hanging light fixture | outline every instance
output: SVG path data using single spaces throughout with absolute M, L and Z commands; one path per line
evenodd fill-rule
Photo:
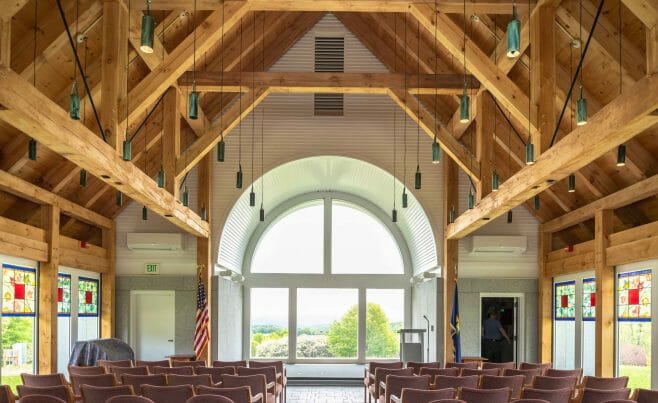
M 208 217 L 207 216 L 207 210 L 204 204 L 201 208 L 200 215 L 200 216 L 203 221 L 207 221 Z
M 539 195 L 535 195 L 533 201 L 535 211 L 540 209 L 540 199 Z
M 85 169 L 81 169 L 79 173 L 79 181 L 80 187 L 86 187 L 87 185 L 87 172 Z
M 403 208 L 407 208 L 408 206 L 408 196 L 406 192 L 406 188 L 403 189 L 402 198 L 402 206 Z
M 34 22 L 33 39 L 34 45 L 33 74 L 33 85 L 36 89 L 36 64 L 37 42 L 37 30 L 38 8 L 38 0 L 35 0 L 34 17 Z M 37 159 L 37 141 L 31 138 L 28 142 L 28 159 L 34 161 Z
M 122 151 L 123 149 L 122 156 L 124 161 L 131 161 L 132 157 L 132 152 L 131 141 L 128 137 L 128 131 L 126 128 L 126 137 L 124 141 L 123 142 L 123 146 Z
M 71 91 L 69 99 L 69 115 L 71 119 L 76 120 L 80 120 L 80 96 L 78 92 L 77 81 L 74 81 L 72 85 Z
M 130 46 L 128 46 L 126 55 L 125 90 L 126 104 L 125 102 L 126 125 L 124 135 L 124 140 L 122 144 L 122 159 L 125 161 L 131 161 L 132 157 L 132 150 L 131 139 L 129 133 L 129 126 L 130 128 L 129 120 L 130 116 L 129 111 L 129 105 L 130 101 L 129 96 L 130 95 L 129 90 L 128 84 L 129 72 L 129 67 L 130 63 L 129 50 Z M 128 30 L 127 34 L 130 38 L 130 18 L 128 18 Z M 128 15 L 130 15 L 131 9 L 131 3 L 129 0 L 128 5 Z
M 532 62 L 531 58 L 528 63 L 528 78 L 529 76 L 528 85 L 528 142 L 526 145 L 526 152 L 525 159 L 526 165 L 532 165 L 535 163 L 534 146 L 532 139 L 531 112 L 531 101 L 532 85 L 531 87 L 532 79 L 532 72 L 531 68 Z M 528 4 L 528 43 L 530 43 L 531 21 L 531 8 Z
M 622 144 L 618 146 L 617 153 L 617 159 L 616 166 L 621 167 L 627 166 L 626 165 L 626 144 Z
M 532 142 L 528 142 L 530 143 L 527 143 L 525 148 L 526 152 L 526 165 L 532 165 L 535 163 L 534 156 L 534 145 Z
M 397 223 L 398 217 L 398 213 L 396 209 L 394 208 L 393 207 L 392 214 L 392 221 L 393 223 Z
M 146 0 L 146 14 L 142 15 L 141 35 L 141 39 L 140 50 L 145 53 L 149 54 L 153 53 L 154 49 L 153 47 L 154 41 L 155 20 L 153 16 L 150 15 L 150 6 L 151 0 Z
M 159 172 L 158 170 L 157 179 L 157 184 L 159 188 L 164 188 L 165 184 L 165 173 L 163 167 L 161 166 Z
M 417 165 L 417 169 L 415 175 L 415 188 L 416 190 L 420 190 L 422 187 L 422 176 L 419 165 Z
M 184 185 L 182 195 L 182 202 L 183 206 L 188 207 L 189 205 L 189 193 L 186 185 Z
M 35 161 L 37 158 L 37 144 L 36 140 L 32 139 L 30 139 L 28 143 L 28 156 L 29 160 Z
M 417 166 L 415 174 L 414 186 L 416 190 L 420 190 L 422 187 L 422 177 L 419 160 L 420 156 L 420 125 L 418 122 L 417 127 Z M 418 54 L 417 63 L 417 85 L 420 89 L 420 44 L 421 40 L 417 40 L 417 56 Z M 417 105 L 417 116 L 421 116 L 421 112 L 420 108 L 421 104 L 418 100 Z M 420 23 L 418 20 L 417 27 L 417 37 L 420 38 Z
M 120 191 L 116 193 L 116 204 L 118 207 L 122 207 L 123 205 L 123 195 Z
M 254 162 L 255 140 L 256 131 L 255 120 L 256 115 L 255 111 L 252 111 L 251 116 L 251 151 L 250 174 L 250 178 L 251 186 L 249 198 L 251 207 L 254 207 L 256 203 L 256 195 L 254 191 Z M 255 62 L 256 57 L 252 57 L 252 87 L 251 89 L 252 93 L 255 93 L 255 71 L 256 67 Z M 255 49 L 256 43 L 256 14 L 254 11 L 253 16 L 253 45 Z
M 510 58 L 517 58 L 520 54 L 520 21 L 518 20 L 516 3 L 514 1 L 513 6 L 513 15 L 512 20 L 508 23 L 506 37 L 507 35 L 507 56 Z
M 434 113 L 435 127 L 434 140 L 432 144 L 432 164 L 440 164 L 441 152 L 440 145 L 438 141 L 439 125 L 438 108 L 434 107 Z M 435 21 L 434 26 L 435 30 L 434 35 L 434 48 L 435 56 L 434 58 L 435 62 L 434 69 L 435 77 L 438 81 L 438 59 L 439 61 L 438 52 L 439 52 L 438 45 L 438 21 L 439 17 L 438 6 L 438 1 L 435 0 Z M 439 99 L 438 84 L 435 87 L 435 105 L 439 105 Z
M 467 73 L 466 44 L 466 1 L 464 0 L 464 12 L 463 19 L 464 17 L 463 36 L 463 56 L 464 78 L 464 84 L 463 93 L 460 97 L 460 123 L 468 123 L 470 120 L 470 98 L 467 91 L 467 84 L 466 77 Z
M 619 64 L 618 68 L 619 72 L 619 95 L 621 96 L 623 92 L 622 60 L 622 27 L 623 29 L 622 21 L 621 2 L 619 2 L 618 16 L 618 20 L 619 52 Z M 619 144 L 617 151 L 617 159 L 616 166 L 621 167 L 626 166 L 626 144 Z
M 577 102 L 577 125 L 580 126 L 586 125 L 588 122 L 587 101 L 583 96 L 583 88 L 581 84 L 580 89 L 580 96 Z
M 143 205 L 142 212 L 142 220 L 146 221 L 147 219 L 148 221 L 148 210 L 145 205 L 144 207 Z
M 432 144 L 432 163 L 436 164 L 440 163 L 440 157 L 441 159 L 440 151 L 440 147 L 435 134 L 434 140 Z
M 473 209 L 474 207 L 475 201 L 475 197 L 472 188 L 469 191 L 469 193 L 467 201 L 467 208 L 469 209 Z
M 511 210 L 509 210 L 507 214 L 507 223 L 509 224 L 513 222 L 513 211 Z
M 393 158 L 393 163 L 392 186 L 392 196 L 393 206 L 391 214 L 391 219 L 393 223 L 397 223 L 398 216 L 396 206 L 396 174 L 397 152 L 397 143 L 396 139 L 397 125 L 397 106 L 393 104 L 393 121 L 392 129 Z M 394 72 L 397 73 L 398 71 L 397 58 L 398 60 L 397 43 L 395 39 L 397 37 L 397 16 L 394 16 L 394 55 L 395 59 Z
M 256 203 L 256 195 L 253 188 L 253 184 L 252 186 L 249 197 L 249 205 L 252 207 L 254 207 Z
M 243 123 L 241 118 L 240 118 L 239 125 L 239 133 L 238 131 L 239 142 L 238 170 L 236 173 L 236 188 L 241 190 L 243 183 L 243 175 L 241 162 L 242 136 L 242 129 Z M 243 42 L 243 32 L 244 30 L 242 17 L 240 20 L 240 51 L 239 66 L 240 70 L 239 77 L 239 85 L 242 89 L 242 70 L 243 72 L 242 64 Z M 240 117 L 242 116 L 242 94 L 240 93 L 238 94 L 239 100 L 239 105 Z
M 261 137 L 260 160 L 261 175 L 260 179 L 261 183 L 261 203 L 259 213 L 259 222 L 265 222 L 264 197 L 265 190 L 264 179 L 264 135 L 265 113 L 265 106 L 263 103 L 261 106 Z M 265 71 L 265 14 L 263 11 L 262 18 L 262 33 L 261 46 L 263 65 L 263 71 Z M 223 1 L 222 4 L 226 4 Z
M 259 213 L 259 220 L 260 222 L 264 222 L 265 220 L 265 211 L 263 205 L 261 205 Z
M 455 221 L 455 217 L 456 215 L 454 206 L 451 206 L 451 207 L 449 211 L 449 218 L 448 220 L 450 224 L 454 223 Z
M 239 169 L 236 174 L 236 187 L 237 189 L 241 189 L 243 185 L 243 176 L 242 167 L 240 163 L 239 165 Z
M 495 170 L 494 170 L 492 174 L 492 190 L 493 192 L 497 192 L 499 189 L 500 184 L 500 180 L 499 176 Z
M 570 174 L 568 177 L 568 192 L 570 193 L 574 193 L 576 189 L 576 178 L 574 174 Z
M 226 145 L 222 135 L 218 144 L 217 149 L 217 161 L 220 162 L 224 162 L 225 160 L 225 147 Z
M 403 190 L 401 198 L 402 198 L 402 208 L 408 208 L 408 196 L 406 192 L 406 180 L 407 158 L 407 125 L 406 116 L 408 116 L 408 103 L 405 101 L 404 106 L 405 111 L 403 125 Z M 404 17 L 403 31 L 404 51 L 403 57 L 404 81 L 404 93 L 408 95 L 407 86 L 407 39 L 407 18 Z
M 194 18 L 193 23 L 194 27 L 193 38 L 193 81 L 192 90 L 188 96 L 188 117 L 193 120 L 198 119 L 199 99 L 199 94 L 196 90 L 196 30 L 196 0 L 194 0 Z

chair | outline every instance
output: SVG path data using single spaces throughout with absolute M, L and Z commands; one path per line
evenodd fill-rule
M 470 376 L 475 375 L 482 376 L 482 375 L 499 376 L 501 373 L 501 369 L 496 368 L 484 369 L 480 369 L 462 368 L 460 374 L 462 376 Z
M 19 385 L 16 388 L 21 402 L 22 402 L 23 397 L 33 395 L 47 396 L 54 397 L 58 398 L 68 403 L 74 403 L 74 397 L 69 386 L 65 385 L 43 386 L 39 386 Z
M 496 376 L 482 375 L 480 382 L 480 389 L 498 389 L 506 387 L 511 389 L 511 395 L 513 399 L 518 399 L 521 395 L 521 390 L 523 386 L 525 378 L 521 375 L 511 376 Z
M 151 374 L 165 374 L 170 375 L 168 374 L 183 375 L 194 375 L 194 368 L 190 366 L 184 367 L 163 367 L 155 366 L 150 370 Z
M 240 361 L 213 361 L 212 366 L 215 367 L 247 367 L 248 365 L 246 360 L 242 360 Z
M 585 376 L 583 379 L 582 386 L 585 388 L 601 390 L 614 390 L 619 389 L 626 388 L 628 381 L 628 376 L 616 377 L 605 377 Z
M 205 394 L 207 395 L 202 395 L 191 397 L 193 398 L 188 399 L 186 403 L 234 403 L 233 400 L 220 395 Z
M 400 369 L 386 368 L 379 367 L 375 369 L 375 382 L 368 387 L 370 396 L 369 396 L 368 400 L 371 401 L 371 398 L 378 402 L 379 396 L 383 394 L 380 386 L 382 381 L 384 383 L 388 375 L 411 376 L 413 375 L 413 368 L 398 368 Z
M 119 367 L 130 367 L 134 366 L 132 360 L 99 360 L 96 362 L 96 366 L 107 367 L 105 368 L 118 366 Z
M 274 398 L 272 395 L 267 393 L 266 379 L 265 375 L 259 374 L 257 375 L 244 376 L 234 375 L 222 375 L 222 387 L 226 388 L 249 387 L 251 391 L 253 402 L 259 395 L 260 397 L 259 403 L 274 403 Z
M 458 398 L 467 403 L 480 403 L 484 402 L 489 403 L 509 403 L 511 391 L 509 388 L 493 389 L 485 389 L 463 388 L 460 389 Z
M 658 391 L 653 390 L 641 389 L 635 389 L 633 394 L 632 399 L 638 403 L 654 403 L 658 402 Z
M 400 403 L 427 403 L 444 399 L 450 399 L 454 398 L 457 389 L 450 388 L 434 390 L 424 390 L 403 388 L 401 394 Z
M 512 402 L 517 403 L 550 403 L 550 402 L 540 399 L 519 399 Z
M 535 376 L 532 386 L 532 388 L 536 389 L 551 390 L 569 388 L 573 390 L 576 386 L 579 380 L 575 377 L 562 377 L 540 376 Z
M 522 362 L 521 364 L 520 362 L 518 369 L 524 370 L 527 369 L 535 369 L 539 368 L 541 370 L 541 374 L 539 375 L 543 375 L 548 369 L 552 368 L 552 363 L 534 363 Z
M 219 383 L 221 380 L 221 376 L 225 374 L 230 375 L 235 375 L 235 367 L 196 367 L 194 372 L 198 375 L 211 375 L 212 383 L 215 384 Z
M 578 381 L 582 378 L 583 370 L 582 368 L 570 370 L 558 369 L 549 368 L 545 371 L 544 375 L 550 377 L 555 377 L 559 378 L 564 377 L 576 377 Z
M 179 403 L 185 402 L 194 395 L 194 390 L 192 385 L 163 386 L 147 385 L 142 385 L 142 396 L 149 398 L 155 403 Z
M 419 375 L 422 368 L 440 368 L 440 362 L 417 362 L 409 361 L 411 362 L 407 362 L 406 367 L 409 368 L 413 368 L 414 372 L 415 375 Z
M 454 388 L 455 389 L 466 387 L 467 388 L 477 388 L 479 383 L 479 376 L 476 375 L 472 376 L 442 376 L 440 375 L 435 377 L 435 382 L 433 386 L 436 389 Z
M 154 403 L 152 400 L 142 396 L 136 395 L 120 395 L 112 397 L 105 402 L 108 403 Z
M 459 362 L 461 363 L 455 362 L 448 362 L 445 364 L 445 368 L 457 368 L 464 369 L 462 368 L 477 369 L 479 368 L 478 362 Z
M 28 386 L 42 387 L 63 385 L 67 385 L 67 382 L 63 374 L 59 373 L 53 374 L 47 374 L 39 375 L 24 373 L 20 373 L 21 380 L 23 385 Z
M 422 367 L 424 368 L 420 368 L 420 375 L 429 375 L 433 377 L 438 375 L 455 376 L 459 376 L 461 370 L 458 368 L 428 368 Z
M 66 401 L 59 398 L 53 396 L 43 395 L 30 395 L 24 397 L 20 399 L 20 403 L 66 403 Z
M 375 380 L 375 373 L 377 368 L 399 369 L 403 368 L 403 363 L 399 361 L 389 362 L 385 362 L 373 361 L 368 363 L 368 367 L 364 371 L 364 401 L 366 400 L 366 396 L 370 391 L 370 387 L 374 384 Z M 370 400 L 370 398 L 367 399 Z
M 171 374 L 167 376 L 167 381 L 168 385 L 173 386 L 183 385 L 202 386 L 211 386 L 212 382 L 212 379 L 210 375 L 181 375 Z
M 0 385 L 0 403 L 14 403 L 15 399 L 15 398 L 14 394 L 9 386 L 5 385 Z
M 436 400 L 429 403 L 467 403 L 462 400 L 458 399 L 442 399 L 440 400 Z
M 82 385 L 81 388 L 82 399 L 83 403 L 104 403 L 111 397 L 123 395 L 134 395 L 134 391 L 131 385 L 121 385 L 105 387 L 86 385 Z
M 585 388 L 580 395 L 578 399 L 578 403 L 600 403 L 607 402 L 611 400 L 628 399 L 630 393 L 630 389 L 626 388 L 622 388 L 614 390 L 609 389 L 607 390 Z
M 71 385 L 73 389 L 73 392 L 76 397 L 81 397 L 81 386 L 84 385 L 99 386 L 104 387 L 115 386 L 117 383 L 115 376 L 112 374 L 102 374 L 98 375 L 71 375 Z
M 429 376 L 415 376 L 417 375 L 406 376 L 390 375 L 386 377 L 385 384 L 386 385 L 385 394 L 379 396 L 379 401 L 383 403 L 390 403 L 392 400 L 392 396 L 395 396 L 397 402 L 401 398 L 402 390 L 406 389 L 429 390 L 431 377 Z
M 117 381 L 121 381 L 122 375 L 149 375 L 149 370 L 145 365 L 140 367 L 109 367 L 109 372 L 115 376 Z
M 261 374 L 265 376 L 267 385 L 266 389 L 267 393 L 266 399 L 269 399 L 271 394 L 274 400 L 281 395 L 283 388 L 280 384 L 277 383 L 276 368 L 272 366 L 268 367 L 256 368 L 236 367 L 237 375 L 242 376 L 246 376 L 257 375 Z
M 171 363 L 171 367 L 184 367 L 188 366 L 195 367 L 201 366 L 204 367 L 206 366 L 206 362 L 202 360 L 190 361 L 186 361 L 172 360 Z
M 604 403 L 637 403 L 636 401 L 627 399 L 616 399 L 614 400 L 609 400 Z
M 141 385 L 167 386 L 167 375 L 163 374 L 142 375 L 138 375 L 124 374 L 122 377 L 122 384 L 132 386 L 135 392 L 141 395 Z
M 482 369 L 489 369 L 496 368 L 501 369 L 501 373 L 502 373 L 504 369 L 512 369 L 516 368 L 516 366 L 515 362 L 496 363 L 492 362 L 483 362 L 482 367 Z
M 550 403 L 569 403 L 574 389 L 569 388 L 557 389 L 550 390 L 530 388 L 524 388 L 521 397 L 531 399 L 539 399 L 544 400 Z
M 153 367 L 157 366 L 164 367 L 170 367 L 171 365 L 169 360 L 163 360 L 149 361 L 139 360 L 134 364 L 137 366 L 144 366 L 150 369 Z
M 82 366 L 77 366 L 69 365 L 68 370 L 69 376 L 80 375 L 99 375 L 107 373 L 105 367 L 93 366 L 86 367 Z
M 220 387 L 222 388 L 214 387 L 197 386 L 196 391 L 197 395 L 218 395 L 226 397 L 230 399 L 235 403 L 252 403 L 252 398 L 250 388 L 247 386 L 228 388 Z
M 277 382 L 281 385 L 282 389 L 282 393 L 283 399 L 285 402 L 286 395 L 285 391 L 287 387 L 287 376 L 285 368 L 284 369 L 283 361 L 279 360 L 268 360 L 264 361 L 254 360 L 249 360 L 249 367 L 254 368 L 258 368 L 272 366 L 276 368 L 277 378 Z
M 539 376 L 542 372 L 541 368 L 531 368 L 527 369 L 505 369 L 503 373 L 504 376 L 522 375 L 525 377 L 524 384 L 527 385 L 532 385 L 533 380 L 535 376 Z

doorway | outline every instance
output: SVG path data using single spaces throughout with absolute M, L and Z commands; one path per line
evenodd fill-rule
M 486 357 L 487 352 L 483 329 L 484 322 L 489 316 L 490 312 L 495 312 L 503 328 L 512 342 L 508 344 L 503 337 L 499 348 L 500 362 L 518 362 L 519 358 L 519 335 L 521 327 L 519 325 L 519 297 L 513 296 L 481 296 L 480 313 L 481 356 Z
M 137 290 L 131 291 L 130 298 L 131 313 L 130 318 L 130 340 L 135 352 L 136 360 L 161 360 L 165 357 L 175 353 L 174 337 L 175 333 L 175 291 L 149 291 Z

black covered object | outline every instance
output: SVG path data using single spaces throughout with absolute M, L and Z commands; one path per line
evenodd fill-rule
M 113 338 L 98 339 L 76 342 L 69 361 L 69 365 L 84 366 L 95 366 L 98 360 L 134 360 L 134 351 L 129 345 L 121 340 Z

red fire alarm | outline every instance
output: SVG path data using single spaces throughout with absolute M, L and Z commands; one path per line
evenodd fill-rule
M 564 248 L 565 252 L 573 252 L 573 245 L 570 244 L 568 245 Z
M 83 248 L 87 248 L 88 246 L 87 241 L 80 241 L 80 247 Z

